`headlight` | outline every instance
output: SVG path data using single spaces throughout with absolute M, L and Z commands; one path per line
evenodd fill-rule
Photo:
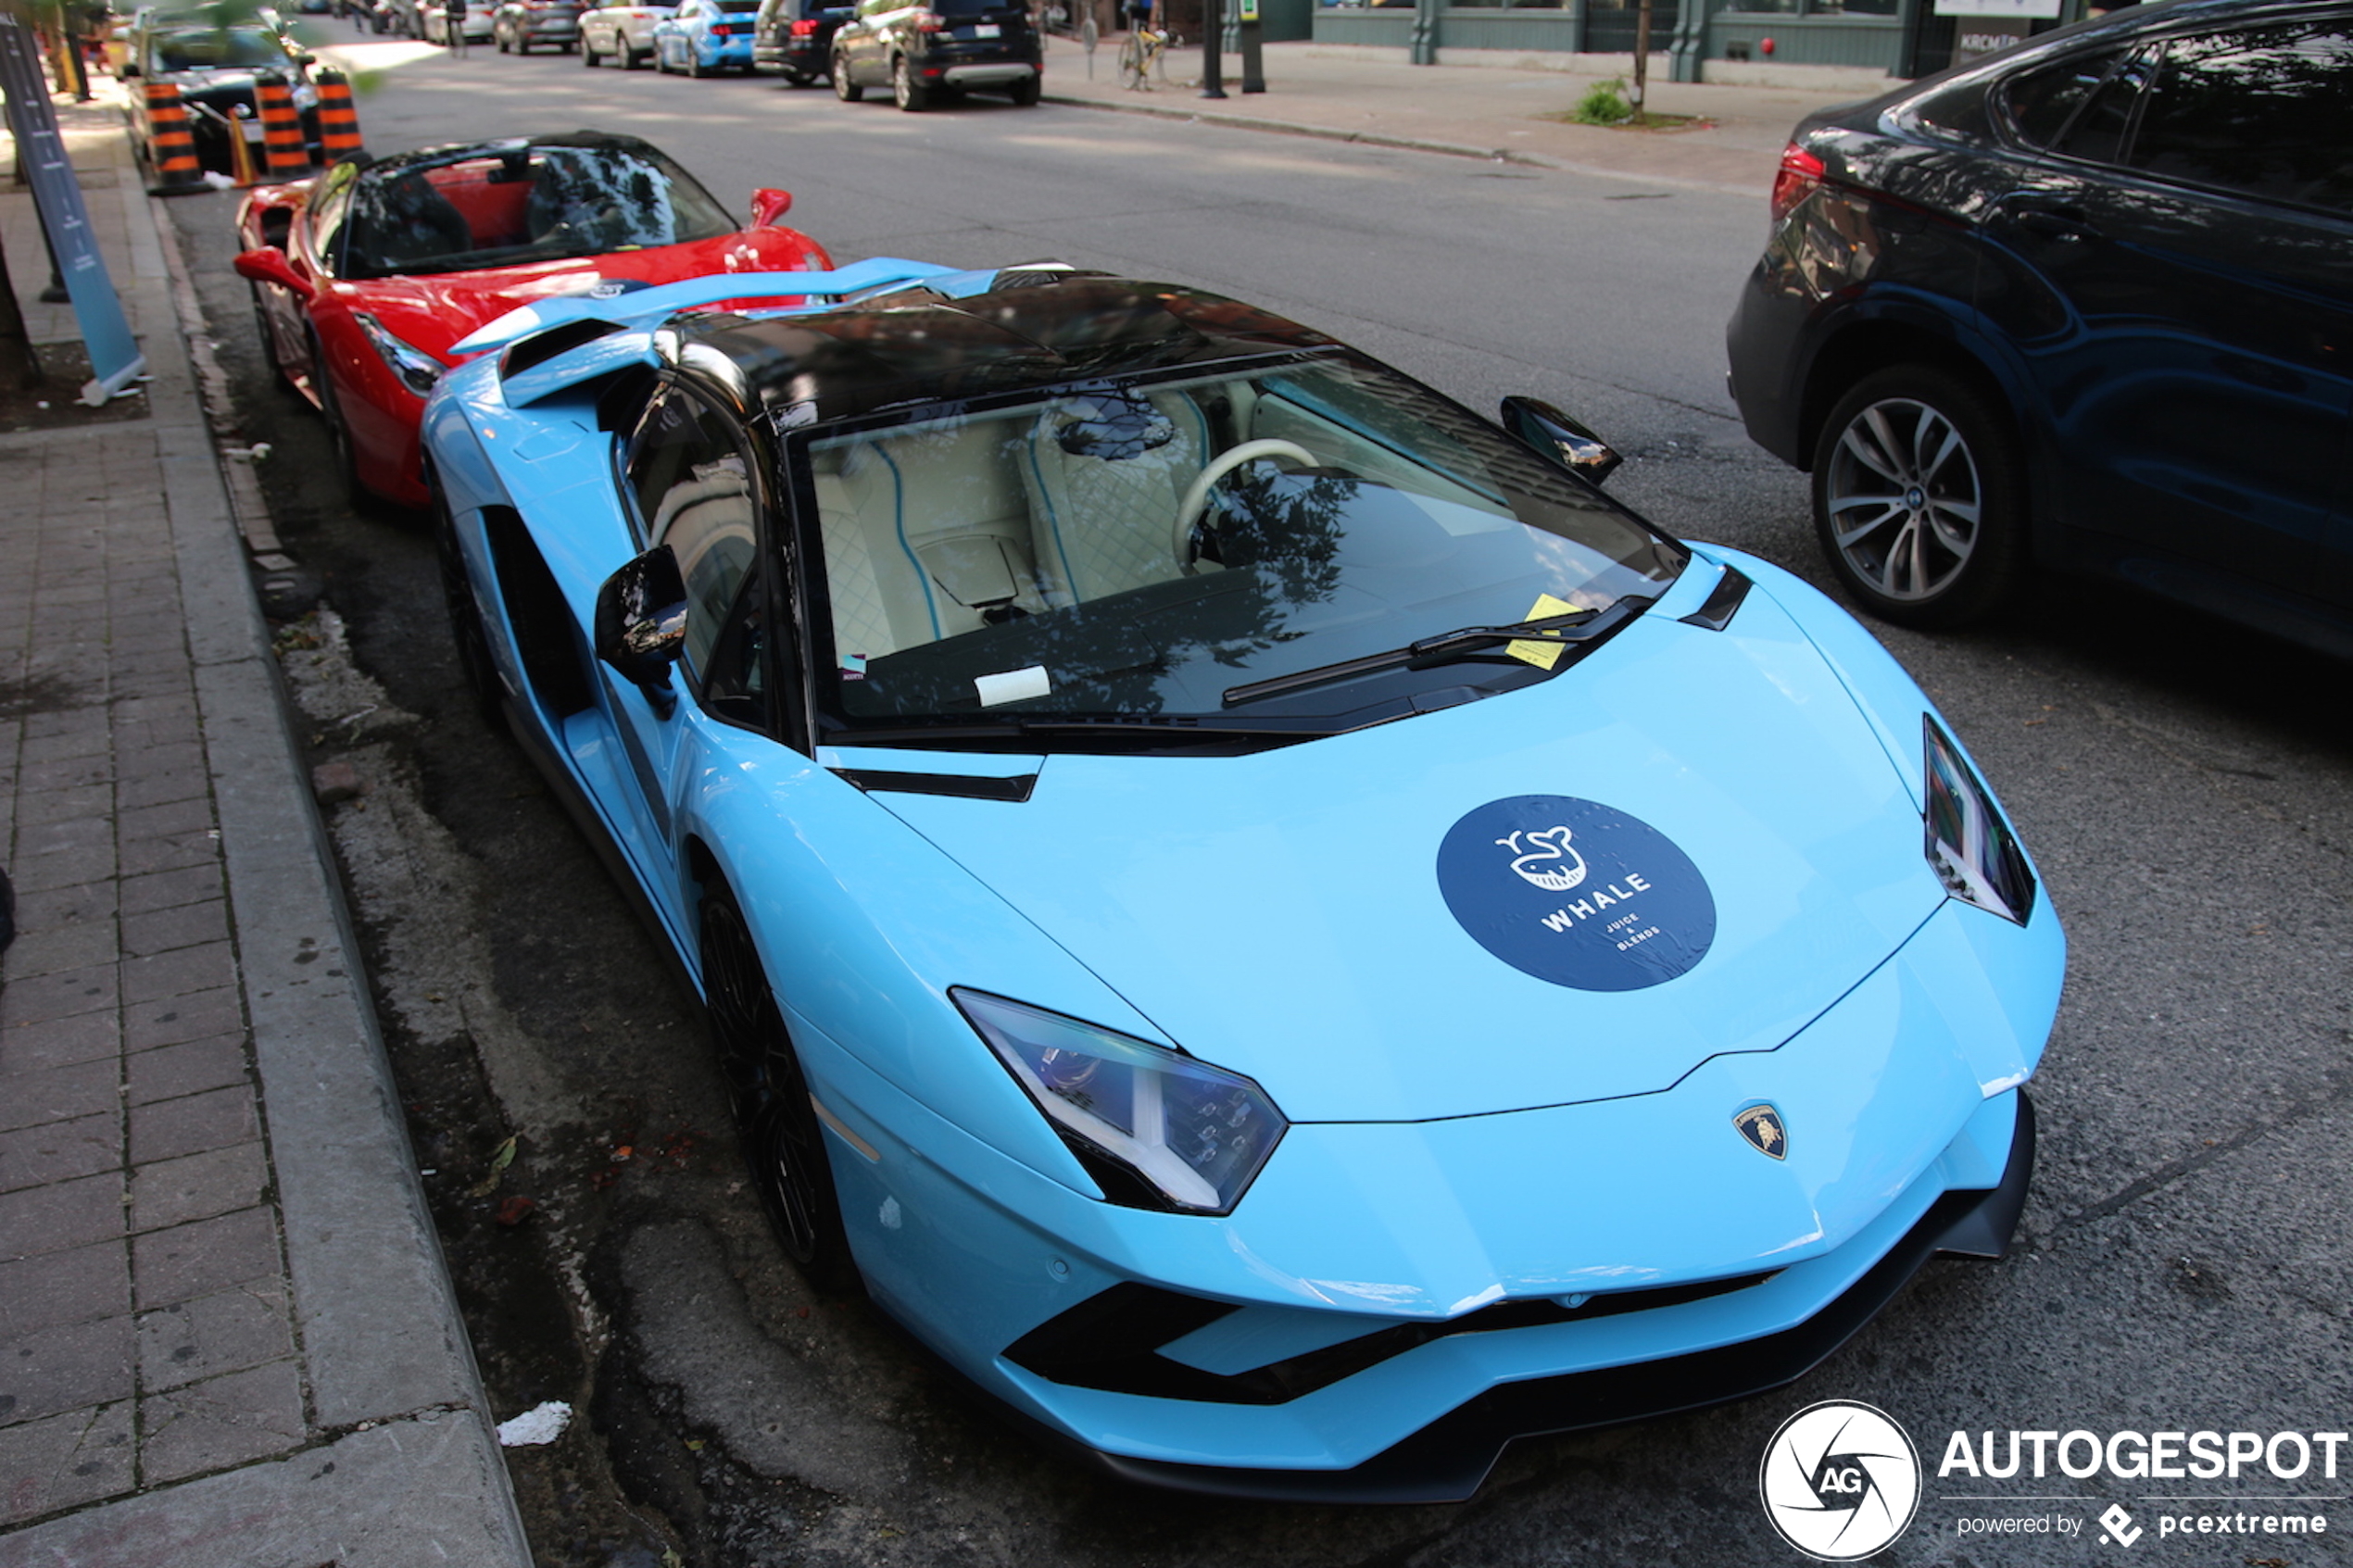
M 1927 793 L 1925 837 L 1927 858 L 1948 892 L 1956 897 L 2022 924 L 2032 908 L 2036 883 L 2022 853 L 1987 790 L 1952 742 L 1931 717 L 1924 715 Z
M 369 313 L 354 311 L 353 318 L 376 351 L 409 388 L 422 397 L 430 394 L 445 367 L 438 360 L 392 333 Z
M 1161 1047 L 1005 999 L 957 987 L 950 995 L 1115 1204 L 1221 1215 L 1231 1210 L 1283 1135 L 1289 1123 L 1252 1081 Z

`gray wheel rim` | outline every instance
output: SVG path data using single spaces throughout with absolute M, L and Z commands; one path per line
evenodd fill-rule
M 1978 542 L 1983 494 L 1974 455 L 1947 415 L 1916 399 L 1890 397 L 1860 409 L 1841 434 L 1826 477 L 1825 507 L 1835 547 L 1854 575 L 1888 599 L 1909 602 L 1931 601 L 1949 588 L 1968 565 Z

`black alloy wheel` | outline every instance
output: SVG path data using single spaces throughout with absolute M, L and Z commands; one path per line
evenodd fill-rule
M 467 575 L 455 522 L 437 482 L 432 486 L 436 553 L 445 602 L 460 671 L 476 713 L 495 731 L 503 728 L 502 703 L 504 693 L 497 674 L 486 628 Z
M 1834 570 L 1863 608 L 1882 620 L 1919 629 L 1950 628 L 1981 619 L 2011 590 L 2024 554 L 2024 489 L 2015 439 L 1993 405 L 1975 386 L 1935 366 L 1890 367 L 1860 380 L 1832 408 L 1818 442 L 1813 467 L 1813 498 L 1818 534 Z
M 863 96 L 863 88 L 853 80 L 846 54 L 837 51 L 831 57 L 830 78 L 837 95 L 842 102 L 858 103 Z
M 725 1076 L 751 1175 L 781 1245 L 812 1287 L 825 1295 L 855 1294 L 861 1287 L 858 1271 L 849 1249 L 824 1137 L 807 1084 L 743 915 L 723 884 L 702 899 L 700 952 L 707 1018 Z
M 915 79 L 906 56 L 900 55 L 894 57 L 892 70 L 892 83 L 895 104 L 904 112 L 914 113 L 923 111 L 926 107 L 927 97 L 925 90 Z

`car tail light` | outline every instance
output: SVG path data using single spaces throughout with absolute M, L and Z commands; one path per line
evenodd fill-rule
M 1795 207 L 1821 184 L 1825 171 L 1824 162 L 1794 141 L 1785 147 L 1771 192 L 1770 202 L 1772 221 L 1777 225 L 1786 219 Z
M 790 35 L 795 38 L 804 38 L 812 36 L 816 32 L 819 24 L 813 19 L 804 19 L 792 22 L 790 29 Z

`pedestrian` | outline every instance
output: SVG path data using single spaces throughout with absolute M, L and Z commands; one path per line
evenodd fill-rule
M 465 26 L 469 6 L 469 0 L 444 0 L 445 25 L 447 35 L 447 44 L 453 58 L 465 58 L 467 51 Z

